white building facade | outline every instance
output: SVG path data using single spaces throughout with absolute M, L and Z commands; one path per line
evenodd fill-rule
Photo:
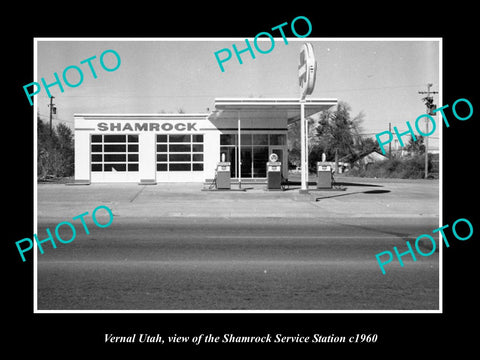
M 215 110 L 209 113 L 199 114 L 75 114 L 75 183 L 121 182 L 136 182 L 140 184 L 168 182 L 200 182 L 214 178 L 217 164 L 222 158 L 231 163 L 231 177 L 244 181 L 250 179 L 261 180 L 266 178 L 266 164 L 271 153 L 276 153 L 282 163 L 282 171 L 285 178 L 288 174 L 287 126 L 289 122 L 299 120 L 299 102 L 295 99 L 215 99 Z M 308 116 L 336 105 L 336 99 L 314 99 L 307 102 L 305 108 Z

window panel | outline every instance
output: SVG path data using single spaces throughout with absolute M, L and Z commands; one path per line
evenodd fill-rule
M 169 161 L 175 161 L 190 162 L 191 160 L 191 154 L 170 154 L 169 157 Z
M 270 137 L 270 145 L 285 145 L 286 143 L 286 135 L 284 134 L 271 134 Z
M 102 152 L 102 145 L 92 145 L 92 153 L 95 152 Z
M 91 170 L 94 172 L 101 172 L 102 170 L 102 164 L 92 164 L 91 166 Z
M 170 163 L 169 166 L 169 170 L 172 171 L 190 171 L 191 169 L 191 164 L 189 163 Z
M 244 177 L 251 177 L 252 175 L 252 147 L 250 146 L 248 147 L 242 147 L 240 152 L 241 162 L 241 176 Z
M 168 168 L 166 163 L 157 163 L 157 171 L 168 171 Z
M 90 142 L 95 143 L 101 143 L 102 141 L 102 135 L 92 135 L 92 139 L 91 137 L 92 141 Z
M 191 150 L 191 146 L 190 144 L 186 145 L 187 144 L 178 145 L 174 145 L 170 144 L 169 147 L 169 151 L 172 152 L 190 152 Z
M 257 147 L 253 147 L 253 176 L 256 177 L 266 177 L 266 161 L 268 158 L 268 147 L 264 147 L 258 146 Z
M 128 151 L 131 152 L 138 152 L 138 145 L 128 145 Z
M 107 152 L 126 152 L 126 145 L 104 145 L 104 151 Z
M 128 135 L 128 142 L 131 143 L 138 143 L 138 135 Z
M 104 161 L 107 162 L 125 162 L 126 160 L 126 155 L 124 154 L 105 154 L 104 157 Z
M 128 164 L 128 171 L 138 171 L 139 165 L 137 164 Z
M 241 146 L 248 145 L 252 145 L 252 134 L 241 134 Z
M 138 162 L 139 160 L 139 155 L 137 154 L 128 154 L 128 161 L 131 162 Z
M 193 168 L 193 171 L 203 171 L 203 163 L 194 163 L 192 164 Z
M 231 162 L 235 161 L 236 155 L 236 147 L 220 147 L 220 153 L 221 155 L 224 154 L 225 156 L 225 161 L 227 162 Z M 222 155 L 221 157 L 220 155 L 220 159 L 222 159 Z
M 105 163 L 104 166 L 104 171 L 114 171 L 125 172 L 126 170 L 126 164 L 111 164 Z
M 160 142 L 162 143 L 166 143 L 167 141 L 167 135 L 157 135 L 157 139 L 156 141 L 160 143 Z
M 192 135 L 192 142 L 198 142 L 203 143 L 203 134 L 200 134 L 196 135 Z
M 253 145 L 268 145 L 268 135 L 266 134 L 253 134 Z
M 126 135 L 104 135 L 104 142 L 107 143 L 117 143 L 126 142 Z
M 102 162 L 102 154 L 92 154 L 91 157 L 91 161 L 94 162 Z
M 157 154 L 157 162 L 166 162 L 167 160 L 167 154 Z
M 157 143 L 157 152 L 167 152 L 168 148 L 167 149 L 167 145 L 158 145 Z
M 237 136 L 234 134 L 221 134 L 220 137 L 220 144 L 223 145 L 236 145 L 237 141 L 236 142 Z
M 192 151 L 195 152 L 203 152 L 203 144 L 193 144 L 192 147 Z
M 169 142 L 171 143 L 176 142 L 180 142 L 187 143 L 191 142 L 191 135 L 169 135 Z

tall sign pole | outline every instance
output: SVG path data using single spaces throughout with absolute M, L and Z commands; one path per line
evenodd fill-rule
M 240 115 L 239 111 L 237 112 L 238 118 L 238 173 L 239 189 L 241 189 L 241 122 Z
M 300 192 L 308 192 L 307 188 L 308 174 L 308 170 L 306 167 L 306 161 L 305 157 L 306 153 L 306 142 L 307 140 L 305 134 L 305 127 L 306 129 L 304 115 L 305 100 L 300 98 L 300 124 L 301 146 L 301 184 L 301 188 Z
M 299 192 L 308 193 L 308 125 L 305 118 L 305 108 L 306 96 L 312 93 L 315 85 L 316 71 L 317 64 L 314 56 L 313 47 L 310 43 L 304 43 L 300 53 L 300 62 L 298 68 L 298 74 L 300 89 L 300 117 L 301 149 L 301 188 Z

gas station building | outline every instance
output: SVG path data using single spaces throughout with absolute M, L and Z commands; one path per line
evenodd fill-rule
M 201 182 L 214 178 L 217 163 L 223 160 L 231 164 L 230 171 L 231 179 L 254 180 L 259 181 L 266 180 L 266 166 L 270 154 L 275 153 L 282 165 L 282 176 L 288 178 L 288 157 L 287 140 L 288 124 L 300 120 L 300 99 L 238 98 L 215 98 L 214 103 L 214 110 L 209 113 L 195 114 L 74 114 L 75 158 L 75 183 L 121 182 L 136 182 L 142 184 L 165 182 Z M 305 117 L 327 110 L 336 105 L 337 99 L 305 99 Z

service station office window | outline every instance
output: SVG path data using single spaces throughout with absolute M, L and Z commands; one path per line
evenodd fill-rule
M 240 173 L 242 178 L 262 178 L 266 177 L 266 165 L 270 152 L 276 147 L 285 148 L 286 144 L 286 134 L 269 134 L 263 133 L 245 134 L 241 134 L 240 155 L 239 152 L 238 135 L 233 133 L 231 134 L 220 134 L 220 158 L 224 155 L 226 161 L 231 163 L 231 177 L 237 178 Z M 237 165 L 239 154 L 241 158 L 241 169 Z
M 91 172 L 137 172 L 139 169 L 139 154 L 138 135 L 91 135 Z
M 161 172 L 174 171 L 204 171 L 204 141 L 203 134 L 187 134 L 175 135 L 171 135 L 157 135 L 156 144 L 157 167 L 157 171 Z

